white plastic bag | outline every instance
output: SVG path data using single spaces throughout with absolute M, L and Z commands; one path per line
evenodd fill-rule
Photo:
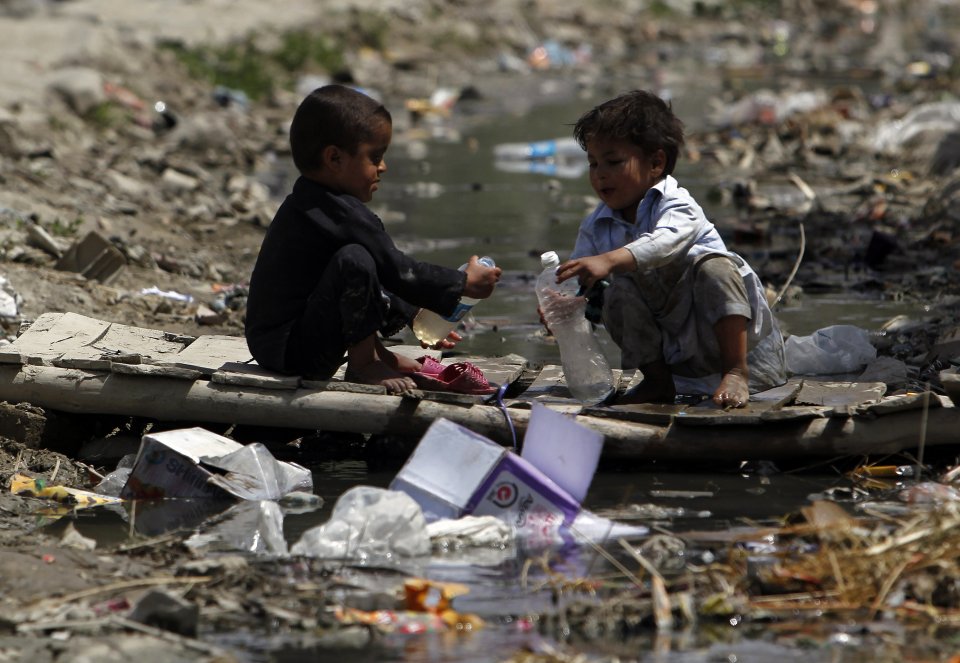
M 367 565 L 392 565 L 398 557 L 413 557 L 430 554 L 431 545 L 424 517 L 419 505 L 405 493 L 367 486 L 355 486 L 339 497 L 328 522 L 303 532 L 301 539 L 291 547 L 291 554 L 333 559 L 351 560 Z
M 876 358 L 876 349 L 869 341 L 869 332 L 853 325 L 833 325 L 818 330 L 809 336 L 790 336 L 785 343 L 785 352 L 788 371 L 792 374 L 823 375 L 858 371 L 871 361 Z

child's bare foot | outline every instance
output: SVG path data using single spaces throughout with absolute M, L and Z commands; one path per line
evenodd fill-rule
M 614 404 L 619 405 L 651 403 L 672 404 L 675 402 L 676 394 L 672 380 L 668 383 L 659 382 L 647 379 L 643 379 L 640 384 L 626 392 L 624 395 L 617 399 Z
M 732 369 L 724 374 L 720 384 L 713 396 L 714 403 L 721 407 L 734 407 L 739 408 L 745 406 L 749 399 L 749 391 L 747 378 L 740 369 Z
M 381 345 L 377 349 L 377 355 L 384 364 L 399 373 L 411 373 L 420 371 L 423 365 L 415 359 L 396 353 L 392 352 Z
M 346 381 L 355 382 L 363 384 L 379 385 L 385 387 L 388 393 L 393 394 L 405 393 L 416 388 L 416 383 L 409 377 L 401 374 L 380 360 L 357 366 L 348 365 L 344 376 Z

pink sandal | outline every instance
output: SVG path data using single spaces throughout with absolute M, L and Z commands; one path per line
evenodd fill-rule
M 458 362 L 445 367 L 440 373 L 432 375 L 422 372 L 413 373 L 411 376 L 420 388 L 429 390 L 454 392 L 475 395 L 487 395 L 496 391 L 496 387 L 489 383 L 479 368 L 468 362 Z
M 439 375 L 446 367 L 439 361 L 428 355 L 415 359 L 422 364 L 421 370 L 416 373 L 421 373 L 426 375 L 433 376 Z

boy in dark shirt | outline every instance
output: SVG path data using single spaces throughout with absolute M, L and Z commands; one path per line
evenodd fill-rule
M 421 370 L 420 363 L 387 350 L 377 335 L 393 336 L 416 315 L 417 307 L 426 307 L 443 315 L 451 314 L 462 296 L 480 299 L 490 297 L 502 270 L 483 266 L 474 255 L 464 271 L 416 261 L 397 249 L 379 218 L 363 204 L 370 201 L 386 168 L 384 156 L 392 137 L 392 118 L 384 106 L 366 95 L 341 85 L 329 85 L 315 90 L 301 102 L 289 130 L 293 160 L 301 175 L 279 209 L 264 238 L 250 283 L 245 330 L 248 347 L 259 364 L 267 369 L 319 379 L 332 377 L 347 356 L 346 380 L 384 386 L 389 393 L 399 393 L 417 386 L 408 374 Z M 454 331 L 435 347 L 448 348 L 461 338 Z

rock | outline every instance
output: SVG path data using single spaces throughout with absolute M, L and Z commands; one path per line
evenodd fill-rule
M 172 594 L 161 590 L 151 590 L 137 604 L 129 616 L 131 620 L 190 637 L 196 636 L 199 616 L 199 606 Z
M 169 192 L 174 193 L 190 192 L 196 190 L 200 185 L 199 180 L 171 168 L 167 168 L 163 173 L 161 177 L 161 183 L 164 189 Z
M 52 75 L 47 87 L 61 98 L 77 115 L 85 116 L 107 99 L 103 89 L 103 78 L 100 72 L 89 68 L 77 67 L 58 70 Z

